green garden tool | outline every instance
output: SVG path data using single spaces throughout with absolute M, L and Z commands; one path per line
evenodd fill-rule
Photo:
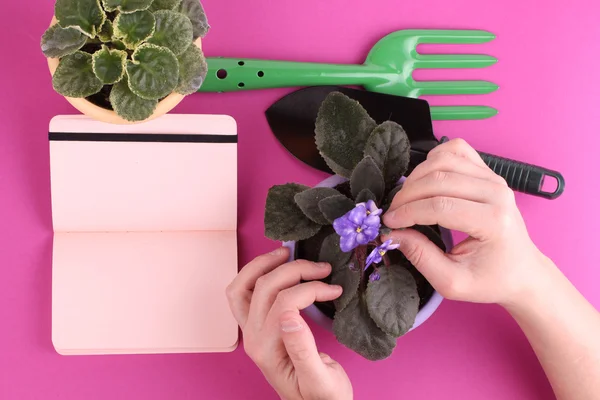
M 209 72 L 199 92 L 223 92 L 244 90 L 305 86 L 340 85 L 361 86 L 369 91 L 387 94 L 417 98 L 424 95 L 448 95 L 485 94 L 493 92 L 499 88 L 496 84 L 485 81 L 417 81 L 412 78 L 412 74 L 415 69 L 446 68 L 482 68 L 495 64 L 497 59 L 487 55 L 421 55 L 416 50 L 418 44 L 479 44 L 489 42 L 496 37 L 491 33 L 479 30 L 401 30 L 387 35 L 372 47 L 364 64 L 360 65 L 327 64 L 258 60 L 238 58 L 208 58 Z M 497 114 L 497 110 L 484 106 L 443 106 L 430 108 L 432 120 L 460 120 L 489 118 Z

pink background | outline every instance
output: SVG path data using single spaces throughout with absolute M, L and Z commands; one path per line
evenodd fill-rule
M 499 108 L 500 115 L 487 121 L 441 122 L 435 125 L 437 136 L 464 137 L 479 149 L 560 170 L 567 180 L 566 193 L 556 202 L 518 195 L 518 202 L 537 245 L 554 260 L 591 302 L 600 307 L 598 245 L 594 237 L 600 218 L 596 210 L 599 197 L 597 150 L 600 144 L 599 89 L 598 77 L 600 30 L 597 17 L 600 7 L 592 0 L 521 1 L 439 0 L 402 1 L 386 0 L 366 2 L 339 0 L 272 1 L 268 0 L 236 1 L 204 0 L 213 29 L 204 43 L 208 55 L 351 63 L 361 63 L 370 47 L 383 35 L 402 28 L 484 28 L 499 35 L 493 43 L 473 48 L 499 57 L 498 65 L 481 71 L 421 71 L 416 77 L 490 79 L 502 87 L 496 94 L 476 97 L 434 99 L 436 104 L 485 104 Z M 47 128 L 52 116 L 76 111 L 52 90 L 45 61 L 39 49 L 39 39 L 53 15 L 53 0 L 29 2 L 3 1 L 0 29 L 0 74 L 4 96 L 0 96 L 0 378 L 0 399 L 262 399 L 276 397 L 241 348 L 231 354 L 94 357 L 65 358 L 55 354 L 50 340 L 51 258 L 52 230 L 50 208 Z M 384 362 L 370 363 L 338 345 L 332 335 L 315 327 L 319 347 L 342 363 L 352 379 L 357 399 L 376 398 L 552 399 L 551 390 L 526 341 L 516 325 L 499 307 L 446 302 L 426 324 L 400 340 L 394 356 Z M 257 92 L 191 95 L 175 111 L 182 113 L 221 113 L 233 115 L 239 122 L 240 264 L 276 245 L 262 237 L 262 209 L 268 187 L 291 180 L 313 185 L 325 177 L 291 158 L 272 137 L 262 112 L 290 89 Z M 470 47 L 453 50 L 472 51 Z

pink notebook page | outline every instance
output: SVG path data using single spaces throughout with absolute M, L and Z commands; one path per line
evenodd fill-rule
M 58 116 L 50 123 L 50 149 L 53 221 L 54 226 L 52 320 L 52 337 L 55 348 L 61 354 L 122 354 L 232 351 L 238 344 L 238 327 L 226 304 L 225 287 L 237 274 L 237 130 L 235 121 L 227 116 L 205 115 L 167 115 L 147 123 L 128 126 L 112 125 L 94 121 L 84 116 Z

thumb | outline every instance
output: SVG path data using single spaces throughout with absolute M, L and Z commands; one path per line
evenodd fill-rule
M 294 366 L 297 376 L 300 381 L 308 382 L 312 379 L 315 383 L 322 376 L 325 366 L 321 357 L 317 349 L 314 337 L 307 324 L 298 312 L 288 311 L 281 315 L 280 319 L 281 337 L 287 352 Z
M 398 250 L 402 252 L 407 259 L 416 267 L 438 292 L 447 297 L 445 293 L 452 287 L 462 274 L 460 268 L 457 268 L 456 262 L 452 260 L 435 244 L 427 238 L 424 234 L 412 229 L 394 231 L 382 239 L 386 240 L 390 239 L 395 243 L 399 244 Z

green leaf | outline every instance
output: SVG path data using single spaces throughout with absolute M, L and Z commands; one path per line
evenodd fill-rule
M 401 189 L 402 189 L 403 185 L 403 184 L 400 183 L 389 192 L 386 198 L 386 204 L 391 205 L 391 202 L 392 204 L 394 198 Z
M 351 169 L 347 169 L 334 162 L 333 160 L 322 154 L 321 153 L 321 157 L 324 159 L 326 163 L 331 169 L 333 171 L 338 175 L 348 179 L 350 178 L 352 174 L 352 170 Z
M 109 12 L 118 11 L 122 13 L 132 13 L 136 11 L 140 11 L 148 9 L 152 3 L 152 0 L 102 0 L 105 10 Z
M 178 57 L 179 65 L 179 81 L 175 91 L 180 94 L 187 95 L 192 94 L 198 91 L 202 85 L 207 74 L 208 68 L 206 61 L 202 52 L 196 45 L 192 44 L 188 48 L 183 54 Z
M 102 49 L 93 54 L 93 69 L 96 76 L 101 80 L 103 84 L 108 85 L 114 84 L 120 81 L 123 77 L 125 73 L 125 68 L 127 60 L 127 54 L 125 51 L 117 50 L 110 50 L 104 45 Z
M 127 73 L 129 80 L 130 89 L 137 95 L 145 99 L 152 100 L 160 99 L 170 94 L 176 88 L 178 81 L 179 65 L 176 57 L 169 49 L 146 43 L 137 48 L 132 57 L 133 61 L 129 61 L 127 67 Z
M 156 45 L 165 47 L 171 50 L 177 56 L 182 54 L 193 42 L 193 28 L 189 18 L 178 12 L 167 10 L 163 10 L 153 13 L 156 20 L 156 28 L 154 34 L 148 40 L 148 42 Z
M 358 291 L 362 275 L 361 271 L 356 259 L 354 257 L 352 260 L 340 267 L 334 268 L 332 272 L 331 283 L 333 285 L 338 285 L 342 287 L 343 291 L 341 296 L 334 300 L 334 306 L 338 312 L 343 310 L 350 302 L 353 298 L 357 296 Z
M 173 10 L 181 4 L 181 0 L 154 0 L 150 7 L 151 12 L 152 11 L 165 10 Z
M 45 56 L 49 58 L 60 58 L 73 53 L 80 49 L 86 43 L 87 37 L 78 30 L 71 28 L 63 28 L 59 25 L 55 24 L 48 29 L 43 35 L 41 41 L 41 49 Z
M 264 219 L 265 231 L 265 236 L 273 240 L 286 241 L 296 241 L 308 239 L 318 233 L 322 226 L 307 218 L 297 205 L 294 199 L 295 195 L 310 188 L 293 183 L 288 184 L 275 186 L 269 190 L 266 202 Z
M 55 7 L 55 15 L 60 26 L 64 28 L 73 28 L 79 30 L 87 36 L 93 38 L 96 36 L 106 19 L 106 15 L 101 6 L 99 0 L 56 0 Z
M 366 156 L 356 167 L 353 172 L 351 178 L 350 183 L 353 197 L 357 198 L 360 193 L 363 189 L 367 189 L 373 193 L 378 200 L 382 199 L 385 189 L 384 179 L 382 173 L 374 161 L 370 156 Z
M 122 80 L 113 86 L 110 95 L 110 101 L 115 112 L 121 117 L 128 121 L 133 122 L 143 121 L 153 115 L 159 101 L 156 100 L 145 100 L 131 92 L 127 80 L 125 76 Z
M 78 51 L 73 54 L 62 57 L 52 79 L 54 90 L 65 97 L 80 98 L 84 98 L 99 92 L 103 86 L 102 82 L 96 77 L 93 71 L 92 60 L 92 55 L 81 51 Z
M 366 291 L 366 300 L 369 314 L 380 329 L 392 336 L 397 337 L 404 335 L 413 325 L 419 309 L 419 297 L 415 280 L 410 272 L 401 266 L 393 265 L 392 266 L 379 268 L 380 280 L 369 282 Z
M 127 14 L 120 14 L 115 18 L 114 25 L 114 36 L 122 40 L 129 49 L 134 49 L 141 43 L 150 37 L 154 33 L 156 24 L 155 16 L 149 11 L 145 10 Z
M 329 221 L 325 218 L 319 208 L 319 203 L 322 199 L 333 196 L 340 195 L 338 191 L 332 188 L 322 187 L 316 187 L 296 194 L 294 198 L 296 203 L 306 216 L 315 222 L 321 225 L 328 225 Z
M 324 199 L 319 202 L 319 208 L 327 220 L 331 223 L 336 219 L 342 216 L 355 207 L 354 202 L 345 196 L 340 194 L 335 196 L 328 197 Z
M 319 262 L 326 262 L 330 264 L 334 270 L 341 267 L 347 266 L 353 253 L 351 252 L 343 252 L 340 247 L 340 236 L 336 233 L 332 233 L 323 240 L 320 250 L 318 258 Z
M 382 360 L 389 357 L 392 353 L 396 345 L 396 338 L 382 331 L 370 317 L 364 299 L 361 295 L 356 295 L 343 310 L 336 312 L 333 324 L 333 330 L 338 342 L 351 349 L 365 358 L 372 361 Z
M 363 189 L 356 197 L 356 199 L 355 199 L 357 203 L 361 203 L 366 202 L 370 200 L 376 201 L 377 197 L 368 189 Z
M 120 40 L 113 40 L 111 43 L 114 48 L 118 50 L 127 50 L 127 46 Z
M 193 28 L 193 39 L 195 40 L 200 37 L 204 37 L 207 33 L 211 26 L 208 24 L 207 17 L 202 5 L 199 0 L 183 0 L 177 10 L 181 13 L 187 16 L 190 20 L 192 24 Z
M 113 22 L 108 19 L 107 19 L 102 26 L 98 34 L 99 39 L 104 43 L 107 43 L 112 41 L 114 32 L 113 27 Z
M 386 121 L 374 129 L 367 142 L 364 153 L 365 156 L 371 156 L 379 168 L 383 173 L 386 186 L 389 190 L 397 185 L 399 179 L 404 175 L 408 168 L 410 157 L 410 143 L 407 135 L 403 128 L 398 124 L 392 121 Z
M 444 242 L 442 238 L 438 232 L 434 228 L 430 226 L 420 225 L 416 225 L 410 228 L 423 234 L 438 247 L 445 252 L 447 250 Z
M 366 143 L 376 124 L 363 107 L 356 101 L 339 92 L 331 92 L 322 103 L 318 113 L 315 130 L 317 147 L 330 168 L 339 175 L 347 176 L 363 158 Z

